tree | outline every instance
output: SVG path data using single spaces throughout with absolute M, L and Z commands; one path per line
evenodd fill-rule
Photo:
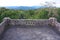
M 53 2 L 44 2 L 47 4 L 43 5 L 47 7 L 49 12 L 48 15 L 49 17 L 50 15 L 53 17 L 58 16 L 57 11 L 57 10 L 56 6 L 53 6 L 57 3 Z M 51 15 L 51 14 L 52 14 L 53 15 Z

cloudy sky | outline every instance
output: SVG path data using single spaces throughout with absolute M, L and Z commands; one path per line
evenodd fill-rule
M 40 6 L 46 2 L 46 1 L 48 2 L 50 2 L 48 1 L 53 2 L 51 1 L 56 2 L 56 6 L 59 7 L 60 7 L 60 0 L 0 0 L 0 6 Z

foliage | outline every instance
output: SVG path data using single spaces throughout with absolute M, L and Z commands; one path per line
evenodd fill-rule
M 49 19 L 47 18 L 52 17 L 51 15 L 53 14 L 52 11 L 49 17 L 48 14 L 50 12 L 47 10 L 45 10 L 49 8 L 45 8 L 33 10 L 16 10 L 8 9 L 3 7 L 1 8 L 0 9 L 0 23 L 4 17 L 9 17 L 13 19 Z M 56 8 L 57 10 L 58 17 L 56 17 L 59 21 L 60 19 L 60 8 Z

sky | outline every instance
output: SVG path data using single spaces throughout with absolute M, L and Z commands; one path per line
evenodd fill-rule
M 0 6 L 40 6 L 44 4 L 46 2 L 56 2 L 56 4 L 54 4 L 58 7 L 60 7 L 60 0 L 0 0 Z

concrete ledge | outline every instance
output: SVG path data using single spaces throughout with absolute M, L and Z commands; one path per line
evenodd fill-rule
M 7 17 L 2 20 L 4 21 L 0 23 L 0 36 L 2 34 L 5 28 L 9 23 L 8 22 L 9 18 Z
M 58 20 L 57 19 L 53 17 L 52 17 L 48 19 L 11 19 L 8 17 L 6 17 L 4 18 L 2 23 L 0 23 L 0 35 L 4 30 L 9 28 L 9 26 L 17 26 L 24 25 L 29 26 L 27 25 L 35 26 L 39 26 L 40 27 L 44 26 L 48 26 L 52 25 L 50 26 L 56 28 L 60 33 L 60 23 L 56 21 Z
M 43 26 L 48 25 L 49 21 L 48 19 L 32 19 L 34 20 L 30 19 L 11 19 L 10 21 L 10 25 L 18 25 L 16 26 L 21 25 L 28 25 L 37 26 L 40 25 L 38 26 Z
M 49 17 L 50 23 L 50 25 L 54 28 L 60 33 L 60 24 L 57 20 L 56 18 L 52 17 L 50 19 Z
M 5 22 L 4 20 L 1 24 L 0 22 L 0 35 L 2 33 L 5 27 Z

